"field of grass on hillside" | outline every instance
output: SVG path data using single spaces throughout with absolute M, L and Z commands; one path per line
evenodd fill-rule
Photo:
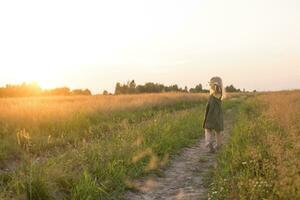
M 125 190 L 131 187 L 132 180 L 148 173 L 155 173 L 157 169 L 166 165 L 171 157 L 183 147 L 193 143 L 203 133 L 201 126 L 206 99 L 205 95 L 177 94 L 161 94 L 153 95 L 146 95 L 83 97 L 21 98 L 0 99 L 0 106 L 0 199 L 118 199 Z M 228 102 L 224 106 L 229 107 L 234 106 Z
M 219 156 L 217 169 L 213 173 L 213 180 L 210 189 L 210 200 L 221 200 L 228 199 L 233 200 L 238 199 L 261 200 L 293 200 L 300 199 L 300 142 L 300 91 L 291 91 L 289 92 L 279 92 L 259 94 L 255 97 L 250 98 L 240 106 L 240 111 L 237 117 L 230 142 Z

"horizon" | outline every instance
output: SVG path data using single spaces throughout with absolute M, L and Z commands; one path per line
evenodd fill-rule
M 105 92 L 108 92 L 108 94 L 115 94 L 115 90 L 111 91 L 109 91 L 105 89 L 96 93 L 92 92 L 89 88 L 81 88 L 83 87 L 76 88 L 72 88 L 66 85 L 59 86 L 51 88 L 44 88 L 39 85 L 39 83 L 35 82 L 21 82 L 23 83 L 11 84 L 0 85 L 0 90 L 1 88 L 5 88 L 8 86 L 20 86 L 24 84 L 28 86 L 33 85 L 39 88 L 44 92 L 48 92 L 52 90 L 59 89 L 67 88 L 70 89 L 70 93 L 71 92 L 75 90 L 80 90 L 84 91 L 85 90 L 89 90 L 91 93 L 91 95 L 101 95 Z M 300 90 L 299 88 L 292 89 L 272 90 L 255 90 L 257 89 L 252 90 L 248 90 L 245 88 L 239 88 L 232 84 L 228 84 L 230 85 L 224 85 L 224 90 L 227 87 L 233 86 L 235 89 L 240 90 L 240 92 L 267 92 L 277 92 L 292 91 L 296 91 Z M 209 86 L 205 87 L 205 85 L 201 83 L 198 83 L 202 85 L 203 92 L 193 92 L 189 91 L 190 89 L 194 89 L 197 85 L 191 87 L 187 87 L 189 94 L 190 93 L 205 93 L 209 90 Z M 179 87 L 177 88 L 184 90 L 185 86 L 183 86 L 179 85 L 175 83 L 170 85 L 166 85 L 162 84 L 166 87 L 176 85 Z M 142 84 L 140 83 L 136 83 L 136 86 L 142 85 L 142 86 L 146 84 L 147 83 L 161 84 L 162 83 L 154 82 L 146 82 Z M 116 82 L 122 84 L 120 85 L 128 84 L 128 82 Z M 176 93 L 175 91 L 171 91 L 169 92 L 162 92 L 163 93 Z M 145 94 L 143 93 L 135 93 L 138 94 Z M 233 93 L 231 92 L 227 92 L 226 90 L 226 93 Z M 147 93 L 152 93 L 150 92 L 144 92 Z M 160 92 L 158 92 L 158 93 L 162 93 Z M 179 92 L 181 91 L 176 91 Z
M 263 2 L 256 0 L 250 2 L 231 0 L 225 2 L 221 1 L 142 1 L 134 0 L 125 2 L 118 0 L 106 2 L 88 1 L 83 2 L 65 1 L 54 1 L 48 2 L 32 1 L 20 2 L 9 1 L 0 3 L 0 58 L 0 85 L 36 82 L 44 89 L 66 86 L 72 89 L 81 88 L 89 88 L 93 94 L 99 94 L 104 90 L 113 93 L 116 82 L 124 83 L 128 80 L 135 80 L 138 85 L 148 82 L 160 83 L 166 85 L 178 84 L 178 86 L 191 88 L 200 83 L 207 89 L 206 84 L 211 77 L 218 76 L 222 77 L 225 86 L 231 85 L 249 91 L 271 91 L 299 89 L 300 67 L 300 2 L 293 0 L 268 0 Z
M 107 91 L 109 93 L 114 94 L 115 91 L 109 91 L 105 89 L 104 90 L 99 92 L 100 93 L 93 93 L 89 88 L 72 88 L 66 85 L 50 88 L 43 88 L 39 83 L 35 82 L 23 82 L 18 84 L 10 84 L 8 83 L 4 85 L 0 85 L 0 88 L 5 88 L 8 86 L 20 86 L 24 84 L 32 87 L 33 85 L 39 88 L 44 91 L 56 89 L 65 88 L 69 88 L 71 91 L 74 90 L 78 89 L 83 90 L 87 89 L 90 91 L 91 91 L 92 95 L 97 95 L 101 94 L 105 91 Z M 174 84 L 168 85 L 163 85 L 166 86 L 170 86 L 177 85 L 179 89 L 184 89 L 185 86 L 181 86 L 175 83 Z M 120 85 L 127 84 L 129 83 L 127 82 L 134 81 L 136 80 L 130 80 L 130 81 L 124 82 L 117 82 L 115 85 L 118 83 L 122 84 Z M 209 87 L 205 87 L 205 85 L 201 83 L 198 83 L 202 85 L 203 89 L 203 91 L 205 90 L 209 90 Z M 252 92 L 245 89 L 246 88 L 241 88 L 236 87 L 233 85 L 236 89 L 241 89 L 239 90 L 243 91 L 243 89 L 247 92 Z M 141 83 L 136 83 L 136 86 L 143 85 L 147 84 L 145 83 L 141 84 Z M 194 88 L 195 88 L 196 85 L 192 87 L 187 87 L 188 90 Z M 152 82 L 146 82 L 148 83 L 160 84 L 162 83 Z M 230 86 L 233 84 L 224 86 L 224 89 L 226 86 Z M 255 91 L 257 91 L 256 89 Z

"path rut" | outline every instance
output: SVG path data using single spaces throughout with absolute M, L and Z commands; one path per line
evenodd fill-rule
M 216 153 L 209 153 L 205 145 L 204 137 L 201 137 L 195 146 L 184 148 L 180 154 L 176 156 L 170 163 L 170 164 L 163 172 L 163 176 L 152 175 L 136 181 L 136 185 L 140 186 L 134 191 L 125 192 L 124 199 L 129 200 L 201 200 L 208 199 L 208 189 L 205 183 L 205 179 L 209 174 L 211 168 L 216 166 Z M 231 110 L 226 110 L 225 123 L 223 138 L 224 138 L 223 143 L 226 143 L 230 135 L 233 122 L 232 119 L 232 114 Z

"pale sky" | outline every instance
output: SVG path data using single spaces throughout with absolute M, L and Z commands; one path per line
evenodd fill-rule
M 116 81 L 123 82 L 133 79 L 138 83 L 144 83 L 150 81 L 191 87 L 201 83 L 205 86 L 210 77 L 216 75 L 221 76 L 226 84 L 233 84 L 239 88 L 263 90 L 275 90 L 300 88 L 300 0 L 294 0 L 157 0 L 106 0 L 90 1 L 86 0 L 78 1 L 73 0 L 29 1 L 0 0 L 0 86 L 10 83 L 17 83 L 35 81 L 39 82 L 42 87 L 47 88 L 62 86 L 68 86 L 72 88 L 89 88 L 94 93 L 99 93 L 106 89 L 113 92 Z

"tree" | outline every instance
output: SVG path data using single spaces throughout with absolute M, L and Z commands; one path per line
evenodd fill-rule
M 188 87 L 186 86 L 185 85 L 184 92 L 188 92 Z
M 28 83 L 23 83 L 19 85 L 14 85 L 8 84 L 4 87 L 0 87 L 0 97 L 20 97 L 41 96 L 58 96 L 79 95 L 92 95 L 91 91 L 88 89 L 75 89 L 71 91 L 68 87 L 60 87 L 52 89 L 44 90 L 43 91 L 37 83 L 32 83 L 26 84 Z
M 116 95 L 121 94 L 121 84 L 118 82 L 117 81 L 115 88 L 115 93 Z
M 72 89 L 72 93 L 71 91 L 72 95 L 91 95 L 91 93 L 89 89 L 81 90 L 83 89 L 74 89 L 73 91 Z
M 106 90 L 104 90 L 103 93 L 103 95 L 109 95 L 108 91 Z
M 132 94 L 135 93 L 136 93 L 136 84 L 134 80 L 133 79 L 130 83 L 129 81 L 128 88 L 129 88 L 128 93 Z
M 32 83 L 26 84 L 28 83 L 23 83 L 19 85 L 14 85 L 8 84 L 4 87 L 0 88 L 0 97 L 25 97 L 34 96 L 38 96 L 42 95 L 42 90 L 38 84 L 36 83 Z
M 241 92 L 241 90 L 236 88 L 231 84 L 232 85 L 230 85 L 226 87 L 225 86 L 225 91 L 229 93 L 232 92 Z
M 209 90 L 204 90 L 201 83 L 197 85 L 196 84 L 195 88 L 191 88 L 189 91 L 192 93 L 199 93 L 206 92 Z
M 153 93 L 172 92 L 188 92 L 188 87 L 186 86 L 183 88 L 181 88 L 176 84 L 168 86 L 162 85 L 164 84 L 149 82 L 147 82 L 143 85 L 136 85 L 135 81 L 133 80 L 131 81 L 127 81 L 127 83 L 123 84 L 117 83 L 115 89 L 115 94 L 125 94 L 144 93 Z M 197 87 L 196 85 L 197 90 L 202 91 L 202 86 L 200 83 Z
M 92 95 L 91 91 L 89 89 L 85 89 L 84 91 L 84 95 Z
M 44 95 L 48 95 L 53 96 L 51 95 L 58 96 L 67 96 L 72 94 L 70 89 L 67 87 L 60 87 L 58 88 L 47 90 L 44 91 Z

